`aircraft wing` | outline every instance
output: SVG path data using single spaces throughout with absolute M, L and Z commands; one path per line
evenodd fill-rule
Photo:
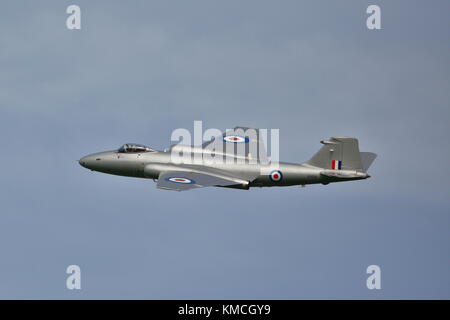
M 212 138 L 210 141 L 206 142 L 202 145 L 202 149 L 218 152 L 230 156 L 241 156 L 250 159 L 257 160 L 262 163 L 266 163 L 268 162 L 266 149 L 264 140 L 267 139 L 267 131 L 264 132 L 263 129 L 250 128 L 244 127 L 237 127 L 226 131 L 220 136 Z
M 222 186 L 243 185 L 247 185 L 248 181 L 226 175 L 213 172 L 206 169 L 196 170 L 179 168 L 178 170 L 170 170 L 161 172 L 158 178 L 157 187 L 161 189 L 180 191 L 189 190 L 194 188 L 198 188 L 212 186 Z

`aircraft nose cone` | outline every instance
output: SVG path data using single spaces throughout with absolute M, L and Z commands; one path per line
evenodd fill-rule
M 80 165 L 86 168 L 88 168 L 88 162 L 89 162 L 87 158 L 89 157 L 84 157 L 82 158 L 78 161 Z

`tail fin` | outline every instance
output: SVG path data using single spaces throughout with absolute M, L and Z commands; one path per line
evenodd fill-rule
M 333 137 L 328 140 L 320 142 L 325 145 L 306 163 L 314 166 L 327 169 L 336 169 L 353 170 L 365 172 L 376 158 L 376 154 L 372 153 L 359 153 L 358 139 L 347 137 Z

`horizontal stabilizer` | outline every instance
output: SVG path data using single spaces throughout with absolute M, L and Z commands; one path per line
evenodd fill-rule
M 355 171 L 346 173 L 348 172 L 332 171 L 322 171 L 320 174 L 323 176 L 332 178 L 347 179 L 364 178 L 366 178 L 371 177 L 368 174 L 360 172 L 355 172 Z
M 377 156 L 377 154 L 369 152 L 360 152 L 363 169 L 364 172 L 368 172 L 367 171 Z

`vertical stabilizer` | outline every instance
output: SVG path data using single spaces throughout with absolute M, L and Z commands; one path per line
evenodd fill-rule
M 363 171 L 368 168 L 363 165 L 361 154 L 359 151 L 358 141 L 356 138 L 346 137 L 333 137 L 328 140 L 321 141 L 323 146 L 306 164 L 326 169 L 341 170 L 350 170 Z M 370 165 L 375 158 L 370 161 Z

